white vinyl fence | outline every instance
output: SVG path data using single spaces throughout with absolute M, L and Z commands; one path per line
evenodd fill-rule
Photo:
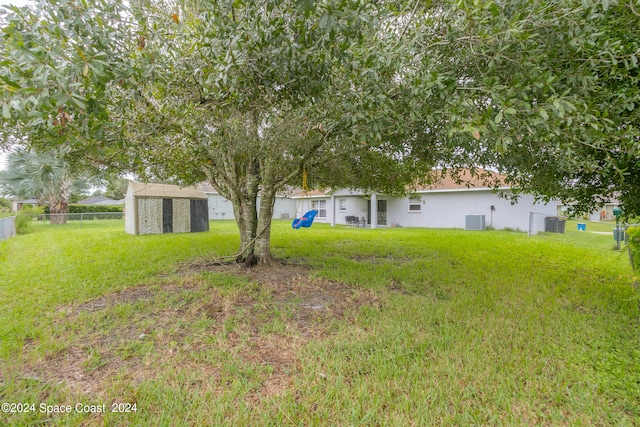
M 16 235 L 16 231 L 15 220 L 16 216 L 13 216 L 0 219 L 0 240 L 8 239 Z

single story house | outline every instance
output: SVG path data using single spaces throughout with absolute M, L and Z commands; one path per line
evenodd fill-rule
M 198 186 L 206 195 L 208 199 L 208 209 L 209 219 L 214 220 L 234 219 L 233 204 L 221 195 L 208 183 L 203 183 Z M 297 200 L 285 194 L 278 194 L 275 201 L 273 219 L 285 219 L 283 220 L 293 219 L 296 211 L 296 206 Z M 258 210 L 260 205 L 260 196 L 258 196 Z
M 33 207 L 38 205 L 38 200 L 36 199 L 28 199 L 24 200 L 16 200 L 12 201 L 12 205 L 11 210 L 12 212 L 16 212 L 21 211 L 24 207 L 28 206 Z
M 207 197 L 202 190 L 193 187 L 183 188 L 174 185 L 162 184 L 131 182 L 128 187 L 125 202 L 125 231 L 130 234 L 154 234 L 209 231 Z
M 620 202 L 616 199 L 612 199 L 607 202 L 601 205 L 600 208 L 595 210 L 588 214 L 580 216 L 580 218 L 591 221 L 615 221 L 615 216 L 613 213 L 613 209 L 619 206 Z M 567 216 L 570 210 L 570 205 L 558 205 L 558 216 Z
M 481 180 L 467 172 L 461 174 L 462 183 L 448 176 L 430 186 L 419 187 L 410 195 L 403 197 L 396 197 L 380 194 L 340 189 L 324 191 L 313 191 L 307 194 L 292 197 L 304 200 L 296 213 L 299 217 L 307 211 L 307 206 L 318 211 L 315 221 L 319 223 L 357 225 L 371 227 L 395 227 L 454 228 L 481 229 L 488 227 L 496 229 L 516 229 L 534 234 L 545 230 L 545 217 L 557 215 L 557 203 L 537 203 L 532 195 L 520 195 L 516 203 L 508 198 L 511 193 L 509 186 L 501 186 L 495 191 Z

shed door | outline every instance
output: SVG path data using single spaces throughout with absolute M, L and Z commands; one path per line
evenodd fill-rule
M 163 233 L 173 233 L 173 199 L 163 199 Z
M 191 219 L 191 232 L 200 232 L 209 230 L 208 213 L 208 205 L 207 200 L 196 200 L 194 199 L 190 201 L 191 205 Z

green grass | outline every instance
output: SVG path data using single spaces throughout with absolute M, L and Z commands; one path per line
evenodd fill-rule
M 33 233 L 0 242 L 0 367 L 0 401 L 60 404 L 127 402 L 136 404 L 136 413 L 0 414 L 0 424 L 23 425 L 52 421 L 58 425 L 418 425 L 640 425 L 640 346 L 638 294 L 626 253 L 613 251 L 612 236 L 589 233 L 603 224 L 588 223 L 586 232 L 578 232 L 574 222 L 567 222 L 566 234 L 542 234 L 531 238 L 522 233 L 491 231 L 332 228 L 319 224 L 307 230 L 292 230 L 286 221 L 274 223 L 273 253 L 288 262 L 313 266 L 310 282 L 341 290 L 354 301 L 333 301 L 345 310 L 341 315 L 314 314 L 302 322 L 299 318 L 305 283 L 288 299 L 244 277 L 213 271 L 185 270 L 183 262 L 233 255 L 239 241 L 233 222 L 212 222 L 209 233 L 154 236 L 124 235 L 122 221 L 97 221 L 55 227 L 36 225 Z M 106 379 L 103 391 L 85 386 Z M 63 365 L 78 370 L 71 374 L 59 371 Z M 50 378 L 71 378 L 83 378 L 59 383 Z
M 595 232 L 600 233 L 606 232 L 612 233 L 616 225 L 616 221 L 597 221 L 577 220 L 568 220 L 566 223 L 565 232 L 570 234 L 577 233 L 584 234 L 586 231 L 586 234 Z M 580 224 L 585 224 L 585 231 L 579 231 L 577 225 Z

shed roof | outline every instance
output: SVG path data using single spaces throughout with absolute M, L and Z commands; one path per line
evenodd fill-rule
M 180 187 L 175 185 L 151 183 L 147 183 L 131 182 L 129 185 L 132 191 L 134 197 L 154 197 L 173 198 L 196 199 L 207 199 L 207 197 L 203 191 L 194 187 Z

